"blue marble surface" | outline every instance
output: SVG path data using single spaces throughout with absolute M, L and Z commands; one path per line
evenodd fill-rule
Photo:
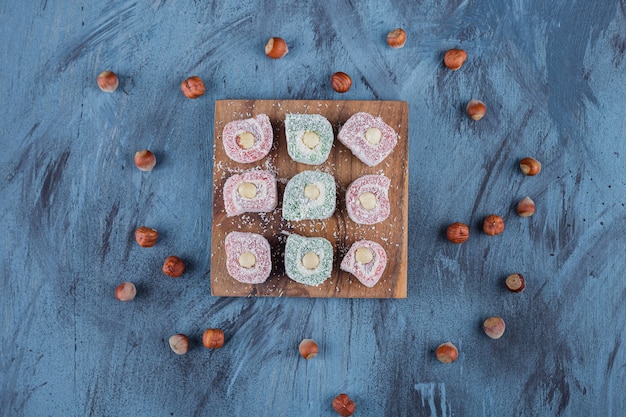
M 626 416 L 626 266 L 624 228 L 626 224 L 626 61 L 626 4 L 622 1 L 461 0 L 264 2 L 260 1 L 4 1 L 0 1 L 0 104 L 2 108 L 0 170 L 1 278 L 0 415 L 14 416 L 334 416 L 330 401 L 344 391 L 355 400 L 359 416 Z M 286 299 L 219 298 L 210 296 L 210 258 L 213 116 L 215 99 L 292 99 L 406 100 L 410 110 L 410 218 L 408 298 L 404 300 Z M 445 227 L 456 220 L 471 224 L 471 240 L 458 246 L 445 241 Z M 182 79 L 197 74 L 207 82 L 207 94 L 190 101 L 179 92 Z M 173 281 L 159 271 L 165 257 L 176 253 L 189 267 L 183 278 Z M 160 230 L 160 241 L 149 251 L 135 245 L 134 228 L 145 224 Z M 283 60 L 268 60 L 262 48 L 271 35 L 285 38 L 291 50 Z M 441 65 L 445 49 L 463 47 L 470 57 L 462 69 L 453 73 Z M 200 339 L 206 327 L 221 327 L 226 333 L 226 346 L 213 352 L 203 348 Z M 159 161 L 152 173 L 141 173 L 132 164 L 135 150 L 152 148 Z M 501 340 L 489 340 L 480 325 L 489 315 L 501 315 L 508 327 Z M 120 74 L 121 86 L 113 95 L 99 91 L 95 76 L 107 68 Z M 490 238 L 479 230 L 483 218 L 494 211 L 506 219 L 506 231 Z M 434 348 L 447 340 L 459 346 L 459 361 L 447 366 L 436 361 Z M 330 89 L 328 78 L 336 70 L 352 74 L 353 88 L 343 96 Z M 120 303 L 112 296 L 117 283 L 128 280 L 137 283 L 138 296 L 132 303 Z M 190 353 L 180 357 L 171 353 L 167 338 L 176 332 L 190 335 Z M 523 272 L 529 285 L 524 293 L 511 295 L 502 283 L 510 272 Z M 464 115 L 464 105 L 473 97 L 486 102 L 486 118 L 474 123 Z M 524 177 L 517 168 L 520 158 L 533 155 L 544 163 L 537 177 Z M 321 354 L 308 362 L 299 357 L 297 346 L 307 336 L 318 340 Z M 402 50 L 387 47 L 385 36 L 394 27 L 405 27 L 409 40 Z M 515 203 L 527 194 L 537 202 L 537 214 L 524 220 L 515 213 Z

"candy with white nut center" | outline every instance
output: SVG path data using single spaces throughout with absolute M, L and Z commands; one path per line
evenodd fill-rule
M 356 157 L 369 166 L 376 166 L 386 158 L 393 150 L 397 144 L 398 140 L 398 136 L 394 129 L 389 126 L 380 118 L 364 112 L 359 112 L 349 118 L 339 131 L 338 136 L 338 140 L 348 148 Z
M 323 163 L 328 159 L 334 138 L 333 130 L 329 121 L 324 117 L 318 114 L 287 114 L 285 118 L 285 130 L 287 145 L 287 149 L 290 156 L 294 161 L 310 165 L 319 165 Z
M 261 170 L 253 170 L 239 174 L 235 174 L 227 179 L 224 186 L 223 191 L 224 204 L 227 216 L 235 216 L 247 212 L 270 212 L 274 210 L 277 204 L 277 191 L 276 178 L 272 172 Z
M 259 234 L 246 232 L 230 232 L 226 237 L 225 241 L 226 263 L 228 273 L 236 280 L 243 283 L 252 284 L 257 284 L 265 282 L 269 276 L 272 268 L 271 257 L 271 249 L 269 243 L 266 238 Z
M 283 200 L 282 215 L 284 219 L 297 221 L 310 219 L 319 220 L 329 219 L 334 213 L 336 206 L 336 184 L 333 176 L 324 172 L 314 171 L 303 171 L 293 177 L 286 185 Z
M 271 149 L 273 142 L 273 130 L 268 116 L 264 114 L 260 114 L 253 118 L 232 121 L 226 124 L 223 130 L 222 139 L 226 154 L 233 160 L 240 163 L 249 163 L 258 161 L 265 157 Z
M 390 179 L 382 175 L 374 175 L 364 175 L 351 183 L 346 192 L 346 207 L 348 215 L 355 223 L 362 224 L 375 224 L 383 221 L 387 219 L 390 213 L 390 204 L 388 195 L 388 191 L 391 183 Z
M 352 274 L 364 285 L 371 288 L 379 281 L 385 269 L 387 262 L 387 256 L 383 247 L 378 243 L 368 240 L 361 240 L 352 244 L 348 252 L 343 259 L 341 265 L 341 269 Z
M 333 260 L 333 248 L 330 242 L 324 238 L 320 237 L 306 237 L 295 234 L 291 234 L 287 239 L 285 249 L 285 270 L 288 277 L 297 282 L 305 285 L 314 286 L 322 284 L 325 280 L 331 276 Z

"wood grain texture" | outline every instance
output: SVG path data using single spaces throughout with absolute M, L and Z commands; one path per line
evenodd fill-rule
M 210 0 L 189 2 L 109 0 L 44 1 L 0 1 L 1 122 L 0 139 L 0 416 L 272 416 L 334 416 L 330 401 L 343 391 L 356 401 L 358 416 L 625 416 L 626 412 L 626 298 L 624 226 L 626 222 L 626 94 L 626 5 L 624 1 L 361 0 L 311 1 Z M 210 279 L 214 113 L 216 100 L 252 98 L 274 100 L 406 100 L 409 112 L 408 293 L 403 300 L 246 297 L 212 297 Z M 208 93 L 194 101 L 182 96 L 180 82 L 193 74 L 204 78 Z M 262 48 L 270 36 L 283 36 L 291 50 L 281 61 L 267 59 Z M 222 327 L 227 338 L 223 349 L 204 350 L 199 338 L 206 327 Z M 502 339 L 491 340 L 480 330 L 482 321 L 493 314 L 503 317 L 508 327 Z M 160 239 L 152 249 L 138 248 L 132 234 L 141 224 L 159 229 Z M 470 239 L 457 246 L 445 240 L 445 228 L 455 220 L 470 224 Z M 174 281 L 159 271 L 168 255 L 179 255 L 187 264 L 186 274 Z M 442 65 L 444 51 L 458 46 L 469 52 L 461 70 L 452 73 Z M 494 212 L 505 217 L 504 234 L 490 238 L 481 232 L 482 218 Z M 151 173 L 138 172 L 132 162 L 135 151 L 150 148 L 159 160 Z M 96 76 L 107 68 L 120 74 L 120 89 L 107 95 L 96 86 Z M 448 340 L 459 347 L 459 360 L 447 366 L 436 362 L 434 348 Z M 338 70 L 351 74 L 353 87 L 342 96 L 330 89 L 329 76 Z M 525 274 L 528 288 L 521 294 L 509 294 L 502 282 L 511 271 Z M 174 333 L 188 333 L 191 348 L 185 357 L 171 353 L 167 340 Z M 486 102 L 487 114 L 479 123 L 467 119 L 463 108 L 472 97 Z M 122 281 L 134 281 L 139 292 L 132 303 L 115 301 L 114 288 Z M 401 25 L 408 32 L 405 48 L 392 51 L 385 42 L 388 31 Z M 518 162 L 529 155 L 543 162 L 542 174 L 531 178 L 519 173 Z M 319 356 L 306 362 L 297 352 L 303 338 L 315 338 L 320 348 Z M 538 204 L 535 216 L 519 219 L 514 205 L 527 194 Z
M 405 298 L 407 293 L 408 197 L 408 109 L 407 102 L 372 101 L 239 100 L 225 100 L 216 102 L 215 114 L 211 278 L 212 295 L 221 296 L 328 297 L 356 298 Z M 381 118 L 398 133 L 398 144 L 387 158 L 375 167 L 369 167 L 353 156 L 349 150 L 336 139 L 327 161 L 318 166 L 296 163 L 289 157 L 285 137 L 284 120 L 287 113 L 320 114 L 332 123 L 335 139 L 338 131 L 348 118 L 358 112 L 366 112 Z M 318 170 L 332 174 L 337 184 L 337 209 L 330 219 L 323 221 L 284 221 L 281 212 L 284 189 L 288 179 L 305 170 Z M 224 209 L 223 187 L 230 175 L 247 171 L 251 169 L 267 169 L 277 176 L 279 205 L 272 213 L 248 213 L 238 216 L 228 217 Z M 328 280 L 316 287 L 307 286 L 291 280 L 285 275 L 283 258 L 286 236 L 291 233 L 312 237 L 323 237 L 330 241 L 334 249 L 333 271 Z M 232 278 L 227 271 L 224 241 L 227 234 L 233 231 L 260 233 L 269 240 L 272 251 L 272 274 L 266 283 L 253 285 L 240 283 Z M 222 142 L 222 131 L 227 123 L 252 117 L 265 113 L 272 123 L 274 132 L 274 145 L 268 156 L 255 163 L 241 164 L 232 161 L 226 154 Z M 349 218 L 345 209 L 345 191 L 353 181 L 365 174 L 385 175 L 392 180 L 388 198 L 393 202 L 388 220 L 375 225 L 358 225 Z M 378 283 L 371 288 L 366 287 L 350 274 L 340 270 L 341 260 L 352 244 L 361 239 L 373 240 L 383 245 L 387 253 L 388 265 Z

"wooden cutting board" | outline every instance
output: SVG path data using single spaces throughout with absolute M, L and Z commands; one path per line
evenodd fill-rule
M 407 293 L 408 193 L 408 106 L 406 102 L 388 101 L 221 100 L 216 102 L 215 113 L 212 230 L 211 277 L 212 294 L 216 296 L 333 297 L 354 298 L 405 298 Z M 284 188 L 288 180 L 303 170 L 320 170 L 334 175 L 337 185 L 337 210 L 329 220 L 283 221 L 281 211 Z M 339 129 L 352 114 L 365 111 L 381 118 L 399 134 L 399 141 L 393 152 L 376 167 L 367 167 L 336 139 Z M 275 172 L 278 182 L 278 206 L 272 213 L 249 213 L 232 217 L 226 217 L 222 192 L 225 180 L 233 174 L 260 168 Z M 288 155 L 283 121 L 288 113 L 322 114 L 333 125 L 335 140 L 328 160 L 320 166 L 312 166 L 294 162 Z M 290 233 L 313 237 L 326 237 L 335 248 L 332 276 L 317 287 L 302 285 L 285 276 L 283 259 L 286 239 Z M 225 236 L 232 231 L 260 233 L 269 240 L 272 251 L 272 274 L 265 283 L 252 285 L 238 282 L 228 274 L 224 246 Z M 249 164 L 240 164 L 233 161 L 226 155 L 222 140 L 223 127 L 230 121 L 249 118 L 263 113 L 269 116 L 274 132 L 274 144 L 268 156 L 260 161 Z M 348 217 L 345 207 L 345 191 L 351 182 L 364 174 L 383 174 L 392 180 L 389 195 L 392 210 L 388 219 L 376 225 L 358 225 Z M 352 244 L 361 238 L 378 242 L 385 248 L 388 258 L 387 266 L 379 282 L 372 288 L 365 287 L 352 275 L 339 269 L 341 260 Z

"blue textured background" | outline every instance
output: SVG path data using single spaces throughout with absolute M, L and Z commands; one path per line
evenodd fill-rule
M 332 416 L 331 398 L 344 391 L 356 401 L 358 416 L 626 416 L 626 293 L 624 227 L 626 223 L 626 82 L 626 5 L 624 1 L 473 0 L 264 2 L 260 1 L 16 1 L 0 0 L 0 104 L 2 108 L 0 168 L 1 276 L 0 414 L 7 416 Z M 404 300 L 230 299 L 210 297 L 209 273 L 213 111 L 216 98 L 407 100 L 410 108 L 410 219 L 408 299 Z M 164 258 L 175 253 L 188 261 L 188 273 L 178 281 L 164 277 L 159 270 Z M 472 224 L 471 240 L 459 247 L 445 241 L 444 228 L 455 220 Z M 207 94 L 196 101 L 182 97 L 179 82 L 196 73 L 207 82 Z M 143 223 L 158 229 L 162 235 L 156 247 L 146 251 L 135 244 L 132 231 Z M 481 333 L 482 320 L 497 313 L 509 324 L 503 338 L 494 342 Z M 279 62 L 264 57 L 263 46 L 271 35 L 286 38 L 291 52 Z M 141 173 L 133 166 L 133 152 L 146 147 L 156 152 L 159 163 L 152 173 Z M 199 341 L 205 327 L 222 327 L 227 340 L 223 349 L 208 352 Z M 502 213 L 508 225 L 504 234 L 489 238 L 479 231 L 484 215 Z M 461 46 L 470 58 L 460 71 L 450 72 L 441 65 L 444 50 Z M 119 72 L 122 85 L 113 95 L 100 92 L 95 78 L 104 68 Z M 449 339 L 461 349 L 458 362 L 442 365 L 434 357 L 435 346 Z M 343 96 L 333 92 L 327 83 L 331 73 L 341 70 L 353 75 L 353 88 Z M 190 335 L 193 349 L 183 358 L 172 354 L 166 340 L 178 331 Z M 501 281 L 511 271 L 525 274 L 529 286 L 524 294 L 508 294 Z M 118 303 L 113 296 L 115 286 L 126 279 L 137 283 L 139 294 L 132 303 Z M 469 121 L 462 109 L 471 97 L 485 100 L 489 114 L 479 122 Z M 322 354 L 309 362 L 300 358 L 296 346 L 306 336 L 318 340 Z M 401 25 L 409 37 L 405 49 L 391 50 L 384 41 L 388 31 Z M 544 162 L 540 176 L 523 177 L 516 164 L 528 155 Z M 535 216 L 523 220 L 514 213 L 515 203 L 527 194 L 538 204 Z

